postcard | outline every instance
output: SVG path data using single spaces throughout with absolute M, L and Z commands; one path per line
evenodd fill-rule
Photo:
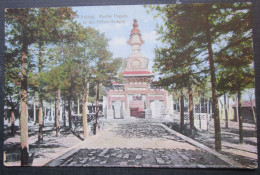
M 178 168 L 242 168 L 253 169 L 257 168 L 257 159 L 256 108 L 255 97 L 252 4 L 244 2 L 234 3 L 210 3 L 131 5 L 63 7 L 5 9 L 5 90 L 4 123 L 4 166 L 95 167 L 155 167 Z

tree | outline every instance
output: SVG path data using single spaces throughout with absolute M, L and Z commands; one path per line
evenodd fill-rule
M 248 88 L 254 88 L 254 73 L 252 65 L 253 59 L 253 44 L 252 40 L 246 40 L 248 41 L 242 42 L 238 45 L 231 47 L 225 51 L 220 54 L 217 58 L 217 62 L 222 65 L 225 69 L 218 73 L 218 89 L 223 92 L 223 91 L 227 91 L 232 94 L 237 94 L 237 113 L 239 124 L 239 135 L 240 143 L 244 142 L 243 141 L 243 129 L 242 124 L 241 103 L 241 99 L 242 91 Z
M 105 34 L 100 34 L 97 30 L 90 28 L 84 28 L 79 24 L 75 22 L 71 22 L 66 28 L 67 32 L 72 34 L 68 37 L 70 38 L 65 37 L 58 47 L 53 49 L 52 59 L 57 61 L 52 65 L 61 65 L 63 64 L 69 66 L 68 62 L 72 67 L 68 68 L 63 71 L 66 71 L 67 78 L 70 77 L 68 81 L 62 81 L 67 83 L 63 85 L 65 85 L 62 89 L 67 96 L 69 103 L 69 122 L 71 114 L 70 106 L 70 102 L 72 98 L 82 98 L 82 106 L 83 110 L 82 114 L 84 139 L 88 138 L 87 137 L 87 104 L 88 98 L 89 84 L 91 79 L 91 75 L 100 78 L 94 80 L 99 80 L 97 84 L 100 85 L 100 83 L 105 82 L 104 77 L 111 72 L 105 72 L 98 74 L 103 69 L 108 70 L 108 68 L 106 69 L 106 64 L 113 64 L 113 62 L 109 61 L 111 57 L 111 54 L 107 52 L 107 40 L 104 35 Z M 69 124 L 71 127 L 71 122 Z M 99 91 L 99 88 L 96 89 Z
M 196 50 L 199 54 L 200 62 L 208 63 L 209 67 L 208 71 L 205 71 L 205 75 L 210 75 L 214 118 L 215 134 L 215 149 L 220 152 L 221 148 L 221 139 L 220 120 L 218 112 L 218 99 L 216 91 L 216 74 L 215 55 L 222 52 L 232 46 L 245 40 L 248 40 L 248 37 L 241 38 L 240 40 L 229 42 L 223 47 L 221 42 L 224 37 L 225 41 L 232 32 L 236 34 L 241 32 L 247 31 L 250 24 L 250 20 L 247 20 L 250 16 L 247 10 L 252 6 L 248 3 L 235 3 L 233 4 L 186 4 L 176 5 L 154 6 L 151 8 L 157 10 L 164 20 L 166 28 L 163 26 L 159 26 L 159 32 L 165 37 L 160 37 L 164 43 L 169 43 L 171 39 L 176 37 L 180 39 L 179 43 L 183 44 L 184 48 L 196 45 Z M 197 64 L 193 64 L 194 67 Z M 214 47 L 214 53 L 213 50 L 213 45 Z
M 28 49 L 30 45 L 36 42 L 39 38 L 38 36 L 39 26 L 45 26 L 42 30 L 54 36 L 58 35 L 57 34 L 57 24 L 62 24 L 66 19 L 74 17 L 71 8 L 52 8 L 47 12 L 36 9 L 6 9 L 6 27 L 10 34 L 9 39 L 11 45 L 20 45 L 21 49 L 21 98 L 20 102 L 21 108 L 21 118 L 20 116 L 21 124 L 21 165 L 28 165 L 29 161 L 28 138 L 28 134 L 27 103 L 28 99 L 27 84 L 27 68 L 28 56 L 29 52 Z M 39 19 L 47 19 L 43 21 Z
M 96 85 L 96 106 L 94 122 L 93 131 L 94 135 L 96 134 L 97 122 L 98 117 L 99 113 L 99 101 L 100 89 L 100 85 L 107 87 L 111 86 L 111 82 L 116 79 L 117 79 L 116 76 L 120 67 L 122 64 L 122 59 L 120 58 L 111 59 L 112 55 L 111 53 L 107 51 L 107 40 L 103 40 L 105 41 L 103 47 L 104 48 L 99 51 L 99 56 L 96 58 L 98 59 L 97 63 L 93 68 L 92 66 L 92 71 Z
M 256 125 L 257 120 L 256 122 L 256 116 L 253 104 L 253 100 L 252 102 L 253 98 L 255 98 L 255 89 L 249 89 L 251 88 L 247 89 L 246 88 L 245 92 L 249 98 L 250 102 L 251 110 L 252 110 L 253 118 Z
M 18 48 L 13 50 L 9 49 L 6 48 L 5 55 L 5 89 L 4 93 L 5 97 L 5 101 L 6 105 L 10 107 L 11 109 L 10 124 L 11 122 L 11 135 L 14 135 L 15 133 L 15 127 L 14 123 L 15 119 L 15 108 L 18 106 L 20 98 L 19 93 L 20 90 L 19 85 L 20 76 L 19 75 L 20 68 L 20 64 L 17 58 L 19 57 L 19 50 Z
M 157 5 L 156 9 L 160 11 L 161 14 L 163 14 L 163 18 L 165 22 L 165 27 L 161 26 L 157 28 L 157 31 L 160 35 L 160 39 L 164 44 L 162 48 L 155 49 L 155 61 L 154 70 L 160 72 L 161 77 L 158 83 L 164 86 L 172 86 L 173 89 L 183 91 L 183 87 L 188 90 L 189 98 L 189 111 L 190 125 L 191 133 L 194 128 L 194 119 L 193 115 L 194 111 L 193 106 L 193 89 L 204 81 L 207 68 L 202 66 L 206 62 L 198 58 L 201 52 L 198 48 L 200 45 L 199 41 L 193 40 L 194 30 L 191 28 L 181 24 L 184 21 L 181 21 L 178 11 L 179 9 L 175 6 L 170 6 L 163 8 L 158 7 Z M 184 116 L 182 116 L 182 107 L 180 112 L 181 116 L 181 121 Z

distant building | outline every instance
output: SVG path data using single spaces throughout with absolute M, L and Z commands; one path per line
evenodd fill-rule
M 141 54 L 141 46 L 144 42 L 141 35 L 138 25 L 137 20 L 134 20 L 133 27 L 131 31 L 130 37 L 127 43 L 132 47 L 132 53 L 127 59 L 127 66 L 123 74 L 124 84 L 114 83 L 112 88 L 107 92 L 107 97 L 104 97 L 103 105 L 105 109 L 104 111 L 108 119 L 125 119 L 133 117 L 138 118 L 147 118 L 162 119 L 167 116 L 169 117 L 173 112 L 173 106 L 172 95 L 168 95 L 167 91 L 157 86 L 151 84 L 153 77 L 153 73 L 148 69 L 148 65 L 149 59 Z
M 248 123 L 255 123 L 253 115 L 253 111 L 254 109 L 255 116 L 256 114 L 256 110 L 255 99 L 254 99 L 250 101 L 243 101 L 241 105 L 241 113 L 243 122 Z M 237 101 L 236 103 L 232 105 L 232 107 L 234 111 L 234 121 L 238 121 L 237 114 Z M 252 109 L 253 107 L 253 110 Z

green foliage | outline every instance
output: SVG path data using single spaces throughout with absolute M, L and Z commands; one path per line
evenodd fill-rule
M 221 53 L 216 59 L 216 60 L 219 64 L 219 68 L 220 70 L 218 74 L 217 80 L 217 88 L 219 92 L 219 96 L 225 93 L 235 94 L 239 91 L 243 91 L 247 88 L 254 88 L 254 82 L 253 59 L 254 59 L 253 54 L 253 46 L 252 39 L 241 43 L 235 46 L 230 47 Z
M 25 51 L 27 55 L 27 65 L 28 81 L 29 89 L 33 92 L 29 93 L 32 95 L 37 92 L 42 97 L 45 93 L 43 88 L 44 84 L 43 77 L 44 72 L 42 72 L 46 65 L 46 58 L 44 58 L 43 50 L 46 49 L 46 45 L 48 44 L 57 42 L 62 34 L 63 26 L 69 20 L 73 19 L 76 15 L 71 8 L 31 8 L 29 9 L 7 9 L 5 14 L 6 24 L 6 41 L 8 49 L 15 49 L 20 51 L 19 56 L 15 58 L 20 65 L 21 53 L 23 51 Z M 10 75 L 6 74 L 6 80 L 11 79 Z M 28 49 L 29 46 L 31 46 L 29 50 Z
M 41 8 L 19 9 L 7 9 L 5 15 L 7 29 L 9 30 L 10 34 L 8 37 L 11 45 L 21 45 L 24 41 L 28 45 L 30 45 L 38 40 L 45 41 L 56 41 L 57 37 L 59 34 L 60 27 L 67 21 L 65 20 L 75 17 L 75 13 L 73 12 L 71 8 L 67 8 Z
M 11 106 L 15 106 L 18 101 L 19 101 L 20 97 L 20 63 L 17 58 L 17 57 L 21 56 L 18 54 L 20 53 L 18 49 L 11 50 L 6 47 L 5 54 L 5 76 L 4 74 L 5 80 L 5 92 L 4 90 L 5 96 L 5 101 L 6 105 Z
M 161 48 L 156 48 L 155 51 L 154 70 L 159 72 L 161 76 L 158 83 L 163 86 L 167 86 L 169 90 L 181 90 L 184 88 L 193 88 L 198 85 L 202 83 L 206 77 L 208 69 L 204 65 L 206 60 L 200 60 L 197 56 L 203 52 L 203 50 L 199 50 L 200 40 L 194 40 L 194 37 L 199 30 L 194 28 L 188 27 L 189 23 L 187 20 L 197 14 L 197 6 L 190 5 L 186 6 L 172 5 L 167 5 L 162 7 L 158 6 L 152 9 L 156 9 L 163 18 L 165 23 L 164 26 L 158 26 L 157 31 L 160 35 L 160 39 L 165 45 Z M 192 22 L 196 23 L 198 19 L 194 19 Z M 190 8 L 190 11 L 185 11 Z
M 95 93 L 95 86 L 98 82 L 105 86 L 109 86 L 110 80 L 114 78 L 117 73 L 117 70 L 121 64 L 121 59 L 112 59 L 112 54 L 108 50 L 108 41 L 105 37 L 105 35 L 92 28 L 84 28 L 79 24 L 72 21 L 64 28 L 67 33 L 72 33 L 68 37 L 64 37 L 62 41 L 52 48 L 48 49 L 48 53 L 51 67 L 50 65 L 49 70 L 55 69 L 59 66 L 64 67 L 62 73 L 58 73 L 60 69 L 55 72 L 50 73 L 50 75 L 54 76 L 62 76 L 61 81 L 55 80 L 51 81 L 57 84 L 50 83 L 51 87 L 59 87 L 62 91 L 62 95 L 66 98 L 70 97 L 76 100 L 82 96 L 87 88 L 87 84 L 90 83 L 89 91 L 92 98 Z
M 195 86 L 199 85 L 200 91 L 209 89 L 201 86 L 207 86 L 209 72 L 207 52 L 208 52 L 206 32 L 209 28 L 211 38 L 210 39 L 213 47 L 213 60 L 218 63 L 217 72 L 219 77 L 224 77 L 228 78 L 224 71 L 231 65 L 235 67 L 241 67 L 236 74 L 240 82 L 248 83 L 253 71 L 245 70 L 247 66 L 252 63 L 252 37 L 252 24 L 251 3 L 236 3 L 230 4 L 226 3 L 220 4 L 178 4 L 151 6 L 147 7 L 151 11 L 157 11 L 156 17 L 161 17 L 164 21 L 164 25 L 158 26 L 157 31 L 160 35 L 159 39 L 164 43 L 163 47 L 155 49 L 155 63 L 154 68 L 161 76 L 159 83 L 166 86 L 170 89 L 177 90 L 190 85 Z M 225 80 L 219 81 L 218 90 L 223 91 L 220 87 L 224 88 Z M 232 91 L 230 85 L 225 91 Z M 223 92 L 218 93 L 223 95 Z

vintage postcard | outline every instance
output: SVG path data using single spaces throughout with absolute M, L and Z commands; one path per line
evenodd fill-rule
M 252 28 L 252 3 L 238 3 L 179 4 L 108 6 L 94 6 L 5 9 L 5 90 L 4 123 L 4 166 L 73 166 L 88 167 L 93 166 L 116 167 L 156 167 L 179 168 L 257 168 L 257 151 L 255 90 L 254 75 L 254 62 Z

